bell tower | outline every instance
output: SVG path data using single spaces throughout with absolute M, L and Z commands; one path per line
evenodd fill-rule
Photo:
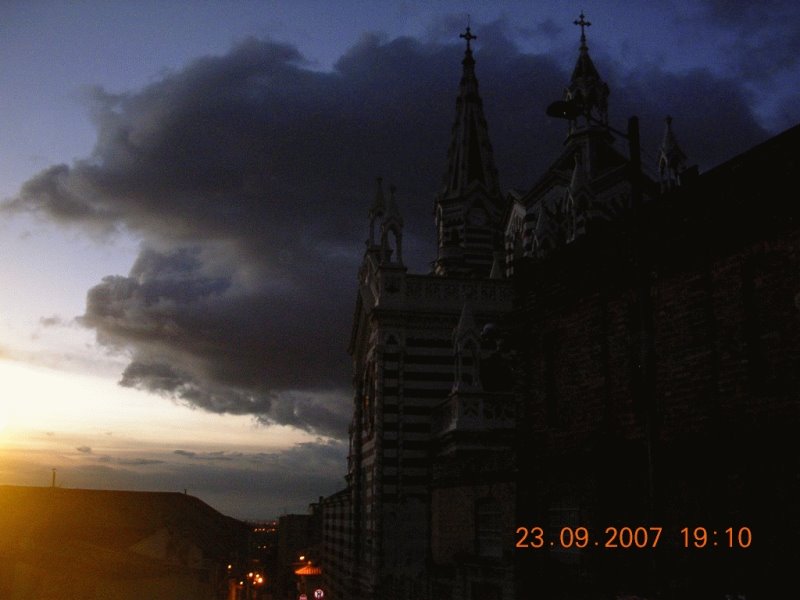
M 434 274 L 452 276 L 489 277 L 499 236 L 503 207 L 497 173 L 475 72 L 475 62 L 470 43 L 477 38 L 468 27 L 460 36 L 466 43 L 462 74 L 456 105 L 456 118 L 451 131 L 451 139 L 447 159 L 447 167 L 440 190 L 435 199 L 434 212 L 438 243 L 438 255 L 434 263 Z

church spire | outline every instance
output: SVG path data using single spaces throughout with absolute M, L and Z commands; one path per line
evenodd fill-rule
M 376 238 L 375 234 L 376 230 L 376 225 L 380 225 L 379 220 L 382 219 L 386 211 L 383 190 L 382 177 L 376 177 L 377 186 L 377 190 L 375 199 L 372 206 L 369 211 L 370 236 L 368 243 L 369 247 L 375 246 Z
M 659 152 L 659 176 L 662 192 L 670 190 L 680 185 L 681 181 L 681 175 L 686 169 L 686 156 L 678 144 L 677 140 L 671 128 L 672 116 L 667 116 L 665 120 L 665 129 L 663 138 Z
M 381 224 L 381 263 L 392 263 L 403 266 L 402 251 L 403 220 L 395 199 L 395 186 L 391 184 L 389 198 Z
M 466 31 L 459 36 L 466 41 L 459 91 L 456 103 L 456 118 L 451 130 L 451 139 L 447 159 L 447 168 L 442 187 L 435 201 L 435 219 L 437 227 L 439 252 L 435 265 L 435 273 L 488 276 L 493 258 L 493 245 L 502 210 L 502 199 L 487 126 L 479 93 L 471 42 L 477 39 L 468 25 Z
M 591 25 L 582 12 L 573 23 L 581 28 L 579 55 L 570 80 L 565 96 L 566 101 L 576 102 L 581 108 L 584 115 L 571 123 L 570 134 L 591 124 L 604 126 L 608 124 L 608 109 L 607 102 L 609 91 L 607 84 L 602 80 L 589 54 L 585 29 Z
M 452 128 L 450 149 L 448 153 L 448 176 L 446 180 L 446 192 L 450 195 L 463 192 L 471 185 L 478 183 L 491 192 L 498 188 L 497 173 L 488 136 L 488 130 L 478 89 L 478 82 L 475 72 L 475 60 L 472 53 L 471 42 L 477 39 L 468 25 L 465 32 L 459 35 L 466 41 L 465 54 L 462 63 L 462 74 L 457 102 L 457 111 L 456 120 Z

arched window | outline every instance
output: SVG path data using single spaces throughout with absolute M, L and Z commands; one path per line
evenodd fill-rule
M 397 227 L 392 226 L 384 229 L 382 236 L 382 260 L 385 262 L 393 262 L 398 264 L 402 264 L 402 234 Z

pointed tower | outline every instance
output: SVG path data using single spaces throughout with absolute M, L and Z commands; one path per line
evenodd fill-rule
M 582 114 L 570 123 L 570 135 L 587 128 L 605 128 L 608 124 L 608 103 L 609 89 L 607 85 L 601 78 L 589 54 L 588 50 L 585 29 L 592 24 L 586 20 L 582 12 L 574 24 L 580 26 L 581 32 L 579 55 L 572 74 L 570 82 L 565 93 L 565 100 L 576 103 L 581 109 Z
M 376 225 L 380 226 L 380 222 L 385 214 L 386 211 L 383 190 L 382 178 L 378 177 L 376 181 L 377 185 L 376 197 L 369 211 L 369 226 L 370 230 L 368 244 L 368 248 L 372 248 L 376 246 Z
M 466 42 L 466 47 L 459 93 L 456 104 L 456 118 L 452 128 L 446 171 L 442 187 L 435 201 L 434 213 L 438 239 L 438 252 L 434 272 L 438 275 L 488 277 L 492 266 L 495 246 L 499 236 L 503 204 L 481 99 L 479 94 L 471 43 L 476 38 L 467 26 L 466 32 L 460 35 Z
M 679 186 L 681 182 L 681 175 L 686 169 L 686 163 L 687 157 L 680 147 L 674 134 L 671 127 L 672 120 L 671 116 L 667 116 L 665 120 L 665 129 L 663 138 L 659 152 L 659 177 L 662 193 L 673 189 Z
M 566 194 L 563 209 L 566 229 L 563 233 L 564 241 L 571 241 L 586 232 L 587 221 L 591 219 L 592 199 L 596 192 L 592 187 L 592 183 L 600 174 L 617 165 L 620 158 L 619 154 L 611 149 L 614 139 L 608 125 L 608 104 L 609 88 L 602 79 L 589 54 L 585 29 L 591 25 L 582 12 L 574 24 L 581 27 L 579 54 L 564 96 L 565 101 L 576 106 L 578 112 L 569 122 L 568 134 L 565 141 L 566 151 L 564 157 L 572 172 L 571 181 Z
M 465 300 L 458 323 L 453 333 L 455 367 L 453 391 L 480 390 L 479 368 L 480 350 L 480 343 L 473 313 L 469 302 Z
M 381 264 L 394 264 L 399 266 L 403 266 L 402 255 L 402 240 L 403 220 L 396 203 L 395 196 L 396 187 L 392 185 L 390 188 L 390 193 L 389 200 L 386 206 L 386 210 L 381 223 Z
M 548 109 L 548 115 L 568 120 L 568 130 L 561 153 L 530 191 L 512 205 L 504 233 L 506 253 L 506 276 L 513 274 L 515 260 L 521 257 L 542 258 L 557 249 L 587 234 L 600 223 L 614 219 L 630 205 L 638 194 L 633 192 L 631 171 L 634 161 L 615 148 L 615 134 L 633 139 L 609 126 L 608 119 L 608 86 L 601 77 L 589 53 L 586 31 L 590 24 L 583 13 L 573 23 L 581 28 L 578 56 L 562 101 L 553 103 Z M 628 146 L 631 157 L 635 156 L 634 145 L 631 141 Z

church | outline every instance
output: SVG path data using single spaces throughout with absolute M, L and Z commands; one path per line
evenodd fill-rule
M 800 455 L 795 440 L 800 418 L 800 253 L 797 203 L 786 190 L 797 167 L 800 127 L 796 127 L 703 174 L 690 167 L 667 118 L 656 176 L 642 174 L 636 118 L 623 133 L 608 124 L 608 88 L 590 57 L 583 13 L 578 56 L 563 99 L 548 107 L 548 115 L 564 119 L 566 138 L 553 163 L 527 192 L 502 193 L 478 86 L 470 27 L 461 36 L 466 44 L 444 176 L 432 210 L 439 244 L 430 274 L 410 274 L 403 261 L 403 221 L 394 189 L 378 179 L 366 220 L 368 237 L 358 279 L 350 344 L 354 395 L 345 489 L 321 501 L 326 599 L 442 599 L 507 600 L 526 598 L 756 598 L 771 593 L 800 557 L 792 536 L 800 532 Z

